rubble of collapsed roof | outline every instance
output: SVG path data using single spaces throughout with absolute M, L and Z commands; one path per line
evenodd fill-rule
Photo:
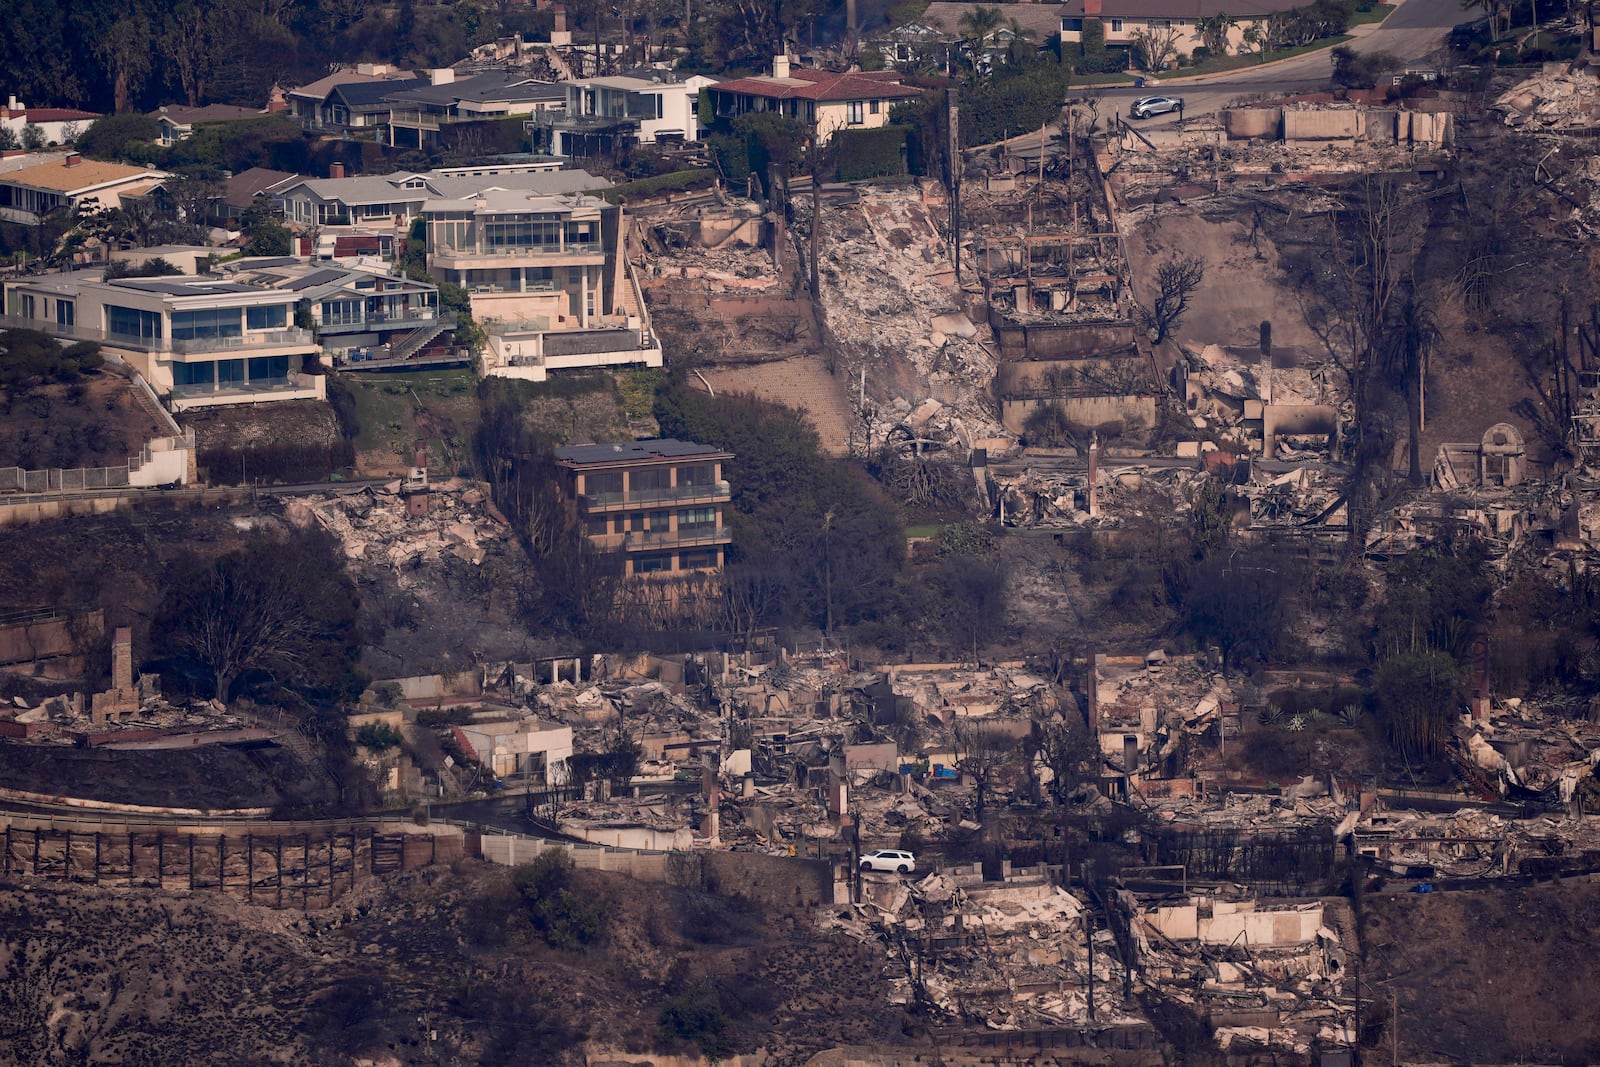
M 1505 123 L 1509 126 L 1531 132 L 1588 132 L 1600 124 L 1600 81 L 1585 68 L 1577 71 L 1542 72 L 1519 83 L 1500 95 L 1492 106 L 1503 114 Z
M 1239 106 L 1162 127 L 1145 129 L 1124 123 L 1114 126 L 1101 152 L 1101 165 L 1120 204 L 1130 207 L 1294 184 L 1309 178 L 1418 170 L 1438 166 L 1433 160 L 1448 153 L 1454 141 L 1454 117 L 1446 111 L 1423 110 L 1379 99 L 1372 102 L 1333 99 L 1328 93 Z
M 830 189 L 822 199 L 819 262 L 822 312 L 829 338 L 843 365 L 840 374 L 852 381 L 864 372 L 872 419 L 871 440 L 882 442 L 899 423 L 897 415 L 914 410 L 932 396 L 941 402 L 921 428 L 920 435 L 944 447 L 970 448 L 983 439 L 1006 439 L 990 394 L 997 358 L 989 324 L 967 316 L 964 296 L 951 269 L 946 239 L 938 222 L 947 211 L 939 186 L 925 182 L 915 186 Z M 796 232 L 810 232 L 812 198 L 798 195 L 793 202 Z
M 313 494 L 285 503 L 285 518 L 298 526 L 319 525 L 339 538 L 347 558 L 385 565 L 394 571 L 402 587 L 419 580 L 413 573 L 417 564 L 438 562 L 448 555 L 474 565 L 482 563 L 490 547 L 509 538 L 509 525 L 489 498 L 487 486 L 467 479 L 454 478 L 420 487 L 400 478 L 383 485 Z

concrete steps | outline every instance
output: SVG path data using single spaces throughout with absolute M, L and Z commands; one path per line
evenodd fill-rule
M 831 456 L 841 457 L 849 454 L 851 431 L 856 419 L 846 396 L 844 384 L 830 373 L 819 356 L 803 356 L 763 364 L 705 369 L 701 372 L 717 393 L 747 393 L 803 412 L 821 439 L 823 450 Z
M 162 433 L 171 422 L 171 415 L 167 412 L 153 399 L 148 391 L 140 386 L 136 381 L 128 380 L 128 388 L 137 406 L 153 420 L 157 426 L 163 427 Z

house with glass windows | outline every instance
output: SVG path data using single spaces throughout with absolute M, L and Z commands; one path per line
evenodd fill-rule
M 335 365 L 406 360 L 444 343 L 443 335 L 455 328 L 454 315 L 439 313 L 437 285 L 395 272 L 382 263 L 364 260 L 355 267 L 286 257 L 257 258 L 232 260 L 218 265 L 213 272 L 224 279 L 291 292 L 297 299 L 298 320 L 313 330 L 324 353 Z
M 705 577 L 721 571 L 732 535 L 723 515 L 732 495 L 722 476 L 723 464 L 734 456 L 714 446 L 668 439 L 564 447 L 555 451 L 556 463 L 567 473 L 567 492 L 589 543 L 602 551 L 622 553 L 625 576 L 650 578 Z
M 429 273 L 436 279 L 468 290 L 473 319 L 482 325 L 488 340 L 481 362 L 485 374 L 543 381 L 551 370 L 625 364 L 662 365 L 662 347 L 650 329 L 638 285 L 624 254 L 625 218 L 621 207 L 585 193 L 541 195 L 520 190 L 492 188 L 467 197 L 429 200 L 423 205 Z
M 563 157 L 608 155 L 634 144 L 654 144 L 667 141 L 690 142 L 701 140 L 698 107 L 700 89 L 716 84 L 715 79 L 696 74 L 679 80 L 669 71 L 647 77 L 614 76 L 590 78 L 564 83 L 564 107 L 540 113 L 530 127 L 535 147 Z
M 39 330 L 65 340 L 88 340 L 125 359 L 176 411 L 209 406 L 281 400 L 325 398 L 325 382 L 319 363 L 320 350 L 312 331 L 294 326 L 297 294 L 212 278 L 185 276 L 104 280 L 99 271 L 80 271 L 6 282 L 4 326 Z

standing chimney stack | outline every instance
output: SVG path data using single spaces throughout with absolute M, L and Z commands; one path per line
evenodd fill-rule
M 773 78 L 786 79 L 790 77 L 790 61 L 787 53 L 780 55 L 774 56 L 773 63 Z
M 1098 492 L 1099 451 L 1098 434 L 1093 432 L 1088 452 L 1088 512 L 1091 518 L 1099 516 L 1100 512 Z
M 340 161 L 334 161 L 330 167 L 330 178 L 335 179 L 342 179 L 346 177 L 345 164 Z

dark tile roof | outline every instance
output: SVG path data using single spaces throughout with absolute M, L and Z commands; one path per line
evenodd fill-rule
M 381 104 L 394 95 L 427 86 L 427 82 L 419 78 L 393 81 L 349 83 L 337 86 L 331 95 L 339 95 L 350 107 L 357 107 Z
M 570 446 L 558 449 L 553 453 L 559 462 L 577 465 L 622 463 L 661 459 L 726 456 L 726 452 L 713 446 L 673 439 L 657 439 L 627 442 Z
M 257 167 L 252 167 L 228 179 L 225 186 L 224 201 L 231 206 L 243 209 L 251 206 L 256 196 L 276 185 L 297 177 L 296 174 Z
M 173 122 L 182 125 L 187 125 L 199 122 L 231 121 L 261 117 L 266 114 L 260 110 L 225 104 L 212 104 L 202 107 L 191 107 L 175 105 L 165 106 L 152 113 L 150 117 L 160 118 L 164 117 Z

